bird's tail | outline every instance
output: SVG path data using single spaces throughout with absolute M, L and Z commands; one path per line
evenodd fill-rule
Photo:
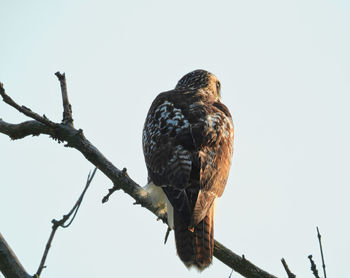
M 189 228 L 174 211 L 174 225 L 175 237 L 177 252 L 180 258 L 183 262 L 189 268 L 193 266 L 201 271 L 210 265 L 212 261 L 214 245 L 213 227 L 214 209 L 213 204 L 202 221 L 197 224 L 193 229 Z

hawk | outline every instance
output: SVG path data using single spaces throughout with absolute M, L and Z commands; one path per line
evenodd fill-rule
M 143 150 L 148 173 L 148 189 L 154 198 L 164 198 L 167 210 L 169 227 L 174 230 L 177 252 L 180 258 L 189 269 L 192 265 L 201 271 L 210 265 L 212 261 L 214 244 L 213 229 L 214 205 L 216 198 L 222 195 L 228 178 L 233 150 L 233 125 L 229 109 L 221 102 L 220 91 L 220 83 L 216 76 L 204 70 L 195 70 L 182 77 L 178 82 L 175 89 L 161 93 L 154 100 L 147 115 L 143 131 Z

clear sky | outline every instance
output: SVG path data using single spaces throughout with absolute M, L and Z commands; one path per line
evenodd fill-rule
M 218 201 L 215 225 L 215 238 L 230 248 L 273 274 L 286 277 L 280 260 L 283 256 L 297 277 L 311 277 L 307 255 L 312 254 L 321 268 L 316 231 L 318 225 L 322 234 L 328 276 L 343 277 L 347 271 L 350 243 L 349 201 L 350 193 L 350 131 L 349 127 L 350 81 L 350 5 L 348 1 L 123 1 L 1 1 L 0 5 L 0 77 L 9 95 L 19 102 L 55 121 L 61 121 L 62 111 L 59 84 L 54 74 L 58 70 L 66 73 L 75 126 L 83 129 L 87 138 L 119 168 L 126 167 L 131 177 L 140 184 L 145 184 L 147 177 L 141 146 L 142 127 L 149 106 L 158 93 L 173 88 L 179 79 L 189 71 L 200 68 L 213 72 L 221 80 L 223 100 L 232 113 L 235 125 L 235 151 L 229 180 L 223 197 Z M 229 277 L 230 269 L 215 259 L 213 265 L 201 274 L 187 270 L 176 256 L 173 234 L 165 247 L 163 241 L 167 226 L 158 222 L 151 213 L 132 204 L 132 198 L 121 192 L 115 193 L 107 204 L 102 205 L 101 200 L 112 184 L 100 171 L 96 176 L 74 223 L 69 229 L 57 231 L 42 277 L 200 277 Z M 65 148 L 46 136 L 32 137 L 13 142 L 0 133 L 0 230 L 29 273 L 34 273 L 38 267 L 51 227 L 50 221 L 67 213 L 81 192 L 88 173 L 93 167 L 77 150 Z M 4 103 L 0 103 L 0 117 L 9 122 L 17 123 L 27 119 Z M 241 277 L 235 273 L 231 277 Z

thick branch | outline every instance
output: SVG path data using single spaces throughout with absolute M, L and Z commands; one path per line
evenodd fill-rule
M 245 277 L 254 278 L 278 278 L 275 276 L 270 274 L 256 266 L 249 261 L 243 256 L 242 257 L 234 253 L 230 250 L 217 241 L 215 239 L 214 252 L 214 256 L 222 262 L 240 274 Z
M 0 234 L 0 270 L 6 278 L 31 278 L 31 277 L 25 270 L 19 261 L 16 256 L 3 237 L 1 233 Z
M 126 170 L 122 171 L 117 168 L 92 144 L 85 138 L 82 129 L 78 130 L 69 125 L 54 123 L 49 120 L 45 117 L 42 117 L 35 113 L 24 109 L 26 115 L 36 120 L 15 125 L 9 124 L 0 120 L 0 132 L 8 135 L 13 139 L 18 139 L 30 135 L 48 134 L 55 139 L 67 142 L 66 146 L 74 148 L 81 152 L 87 160 L 88 160 L 100 170 L 113 182 L 114 186 L 112 190 L 121 189 L 135 199 L 136 203 L 141 205 L 151 211 L 159 218 L 166 222 L 166 214 L 160 214 L 161 208 L 153 204 L 148 192 L 134 181 L 127 175 Z M 246 277 L 256 278 L 258 277 L 275 278 L 275 276 L 271 275 L 257 267 L 244 258 L 237 255 L 216 241 L 215 240 L 214 256 L 234 270 Z M 23 112 L 23 106 L 19 106 L 10 98 L 6 94 L 0 82 L 0 92 L 5 102 L 16 108 L 18 111 Z
M 51 129 L 45 125 L 39 122 L 34 120 L 30 121 L 28 121 L 18 124 L 11 124 L 6 122 L 1 119 L 0 120 L 0 132 L 5 134 L 9 136 L 12 140 L 21 139 L 25 137 L 30 135 L 34 136 L 38 136 L 41 134 L 45 134 L 52 135 L 49 133 L 53 130 Z

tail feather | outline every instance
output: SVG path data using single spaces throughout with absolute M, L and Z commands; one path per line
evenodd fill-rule
M 197 264 L 203 268 L 204 268 L 210 265 L 212 261 L 214 244 L 213 229 L 213 213 L 214 207 L 212 206 L 209 210 L 207 216 L 194 228 L 196 246 L 197 250 L 196 252 L 197 256 Z
M 192 229 L 182 222 L 180 217 L 174 211 L 174 225 L 175 237 L 177 252 L 180 258 L 187 267 L 195 266 L 201 271 L 210 265 L 212 261 L 214 245 L 213 226 L 213 217 L 214 205 L 208 211 L 206 216 Z

